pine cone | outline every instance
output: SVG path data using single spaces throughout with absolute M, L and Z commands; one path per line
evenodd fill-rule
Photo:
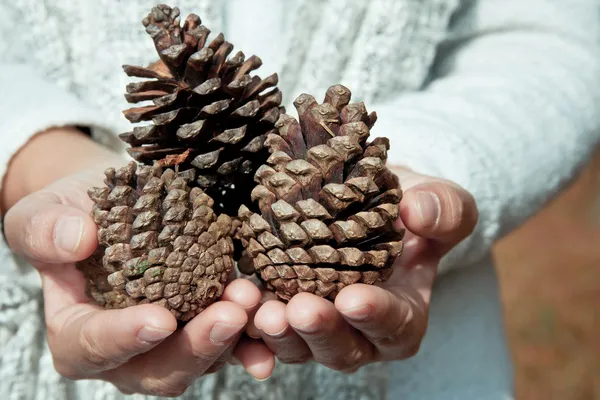
M 213 200 L 199 188 L 189 188 L 188 183 L 194 179 L 194 170 L 177 173 L 173 170 L 147 166 L 137 168 L 136 163 L 132 162 L 117 171 L 111 168 L 106 171 L 105 187 L 92 188 L 87 192 L 94 203 L 93 216 L 98 227 L 99 247 L 93 256 L 77 265 L 84 274 L 88 284 L 88 294 L 99 304 L 109 308 L 122 308 L 138 304 L 152 303 L 168 308 L 180 321 L 188 321 L 220 297 L 234 264 L 232 256 L 233 246 L 231 237 L 236 227 L 231 218 L 223 214 L 217 216 L 213 210 Z
M 253 177 L 257 169 L 269 155 L 263 145 L 267 133 L 273 130 L 281 112 L 286 112 L 281 106 L 282 95 L 277 86 L 278 76 L 274 74 L 264 79 L 249 74 L 262 65 L 260 58 L 253 56 L 246 60 L 242 51 L 229 58 L 234 47 L 220 34 L 208 44 L 207 39 L 210 32 L 196 14 L 189 15 L 181 28 L 179 9 L 160 4 L 142 21 L 153 40 L 160 59 L 146 68 L 126 65 L 124 70 L 128 76 L 152 79 L 128 84 L 126 98 L 131 104 L 151 100 L 153 104 L 124 111 L 125 117 L 133 123 L 151 120 L 151 125 L 136 127 L 120 137 L 132 147 L 127 150 L 135 160 L 151 165 L 159 159 L 162 166 L 180 165 L 184 169 L 195 167 L 199 172 L 194 184 L 202 188 L 215 200 L 215 211 L 234 215 L 241 204 L 250 201 L 249 193 L 254 186 Z
M 281 298 L 287 300 L 299 292 L 310 292 L 332 300 L 345 286 L 359 282 L 369 284 L 388 279 L 392 272 L 392 264 L 402 250 L 402 232 L 395 231 L 392 222 L 398 218 L 401 193 L 397 177 L 385 166 L 389 144 L 388 139 L 378 138 L 367 144 L 371 129 L 377 118 L 375 113 L 368 114 L 363 103 L 350 103 L 351 93 L 347 88 L 337 85 L 329 88 L 323 104 L 318 104 L 312 96 L 303 94 L 295 102 L 300 121 L 284 114 L 277 123 L 278 133 L 269 134 L 266 143 L 271 153 L 268 164 L 260 167 L 255 175 L 256 185 L 251 198 L 258 203 L 260 214 L 251 212 L 244 204 L 240 207 L 238 215 L 243 222 L 238 232 L 245 249 L 239 268 L 245 273 L 254 272 Z

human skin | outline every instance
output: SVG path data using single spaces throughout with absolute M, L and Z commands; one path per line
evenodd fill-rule
M 199 377 L 217 370 L 228 362 L 240 362 L 258 381 L 268 378 L 273 370 L 275 357 L 285 363 L 300 363 L 311 359 L 333 369 L 350 372 L 374 361 L 403 359 L 416 354 L 426 330 L 430 296 L 440 258 L 472 232 L 477 219 L 477 209 L 472 196 L 456 184 L 396 167 L 404 193 L 397 227 L 407 229 L 404 253 L 398 260 L 391 280 L 376 286 L 354 284 L 341 291 L 334 303 L 306 293 L 295 296 L 287 305 L 264 293 L 247 279 L 234 280 L 227 287 L 222 298 L 177 332 L 174 316 L 159 306 L 147 305 L 121 310 L 102 310 L 84 295 L 85 282 L 73 263 L 88 257 L 97 246 L 96 227 L 90 216 L 92 204 L 86 193 L 89 186 L 101 184 L 103 169 L 123 165 L 128 161 L 105 148 L 73 128 L 57 128 L 38 134 L 13 157 L 5 177 L 0 199 L 5 223 L 6 238 L 13 251 L 22 255 L 38 270 L 42 279 L 48 341 L 58 373 L 73 379 L 101 379 L 114 383 L 122 392 L 174 396 L 180 394 Z
M 160 306 L 146 305 L 120 310 L 103 310 L 86 298 L 84 278 L 75 267 L 75 262 L 89 257 L 97 246 L 97 229 L 90 215 L 92 203 L 87 194 L 88 187 L 101 184 L 104 168 L 125 165 L 127 161 L 96 143 L 76 129 L 65 128 L 50 130 L 37 135 L 13 157 L 6 175 L 1 196 L 6 238 L 12 250 L 24 256 L 38 271 L 42 280 L 47 338 L 56 369 L 60 374 L 73 379 L 101 379 L 111 382 L 123 392 L 173 396 L 181 394 L 198 378 L 221 368 L 234 355 L 256 379 L 265 379 L 270 373 L 274 364 L 273 354 L 259 341 L 246 339 L 236 348 L 250 315 L 254 313 L 261 297 L 259 289 L 248 280 L 235 280 L 228 285 L 220 302 L 214 304 L 180 330 L 176 330 L 177 322 L 171 313 Z
M 466 191 L 454 183 L 416 173 L 406 168 L 392 167 L 395 173 L 399 176 L 404 194 L 400 206 L 400 218 L 396 223 L 397 228 L 406 228 L 404 252 L 396 261 L 394 273 L 387 282 L 373 286 L 361 284 L 350 285 L 340 292 L 333 303 L 312 294 L 302 293 L 293 297 L 287 305 L 270 296 L 260 308 L 248 330 L 250 337 L 261 338 L 281 361 L 289 363 L 299 363 L 311 359 L 333 369 L 350 373 L 371 362 L 407 359 L 416 354 L 426 331 L 431 294 L 440 261 L 443 256 L 471 233 L 477 223 L 477 208 L 473 197 Z

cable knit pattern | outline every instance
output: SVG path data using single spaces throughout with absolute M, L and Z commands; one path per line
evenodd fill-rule
M 255 382 L 237 366 L 199 380 L 181 398 L 236 400 L 381 399 L 504 400 L 510 398 L 512 373 L 503 334 L 497 282 L 488 252 L 493 241 L 525 220 L 570 179 L 598 141 L 600 113 L 598 81 L 600 76 L 600 6 L 596 0 L 303 0 L 288 2 L 281 0 L 175 0 L 184 13 L 197 12 L 214 33 L 224 31 L 232 43 L 245 43 L 245 53 L 268 54 L 262 74 L 279 71 L 287 105 L 302 91 L 321 96 L 330 84 L 341 82 L 352 89 L 355 99 L 364 100 L 380 117 L 373 133 L 391 137 L 390 162 L 406 165 L 420 172 L 457 181 L 475 195 L 481 214 L 476 232 L 444 260 L 432 302 L 429 330 L 419 354 L 408 361 L 371 365 L 348 377 L 316 365 L 296 366 L 279 365 L 269 382 Z M 120 111 L 128 106 L 121 93 L 130 80 L 120 71 L 121 64 L 141 65 L 154 60 L 152 44 L 139 21 L 155 3 L 150 0 L 118 1 L 14 0 L 0 3 L 0 53 L 9 65 L 0 65 L 0 136 L 0 175 L 4 174 L 10 158 L 32 135 L 51 126 L 84 125 L 91 127 L 95 138 L 111 148 L 123 149 L 114 134 L 130 128 Z M 98 381 L 68 382 L 56 373 L 45 341 L 40 283 L 35 271 L 2 243 L 0 257 L 0 398 L 9 400 L 50 399 L 125 399 L 111 384 Z M 134 395 L 131 399 L 150 399 L 154 397 Z

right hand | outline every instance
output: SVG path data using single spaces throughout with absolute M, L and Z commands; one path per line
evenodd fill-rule
M 112 155 L 101 157 L 102 162 L 86 167 L 20 199 L 5 214 L 5 232 L 8 243 L 15 252 L 24 256 L 39 272 L 42 280 L 47 338 L 56 369 L 62 375 L 71 379 L 99 379 L 111 382 L 124 393 L 138 393 L 165 396 L 176 396 L 181 394 L 199 377 L 217 370 L 230 360 L 235 349 L 235 355 L 252 376 L 262 380 L 269 375 L 274 365 L 272 353 L 260 342 L 244 342 L 235 348 L 248 320 L 258 307 L 261 294 L 254 284 L 246 280 L 233 281 L 226 288 L 222 300 L 212 305 L 180 330 L 176 330 L 177 324 L 172 314 L 162 307 L 148 304 L 120 310 L 105 310 L 94 304 L 84 294 L 85 280 L 75 266 L 75 262 L 85 259 L 92 254 L 97 245 L 97 228 L 90 214 L 92 203 L 86 193 L 88 187 L 101 184 L 103 170 L 107 165 L 120 166 L 124 161 Z M 98 146 L 91 141 L 82 146 L 94 146 Z M 90 140 L 81 135 L 76 140 Z

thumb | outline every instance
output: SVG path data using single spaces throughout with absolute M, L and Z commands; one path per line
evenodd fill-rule
M 100 310 L 88 304 L 78 304 L 59 312 L 48 324 L 48 341 L 54 357 L 54 362 L 58 371 L 65 376 L 77 379 L 91 377 L 100 372 L 114 369 L 128 361 L 135 356 L 149 351 L 158 345 L 176 330 L 177 322 L 168 310 L 156 305 L 148 304 L 117 310 Z
M 4 220 L 6 238 L 9 245 L 14 251 L 32 260 L 49 264 L 76 262 L 89 257 L 97 247 L 97 227 L 90 215 L 79 209 L 62 204 L 59 197 L 49 192 L 38 192 L 23 199 L 12 207 L 7 213 Z
M 441 244 L 443 252 L 447 251 L 467 237 L 474 230 L 478 217 L 477 207 L 473 196 L 461 187 L 449 182 L 423 177 L 424 181 L 409 188 L 404 194 L 400 207 L 400 214 L 402 222 L 409 231 L 420 237 L 433 240 Z

